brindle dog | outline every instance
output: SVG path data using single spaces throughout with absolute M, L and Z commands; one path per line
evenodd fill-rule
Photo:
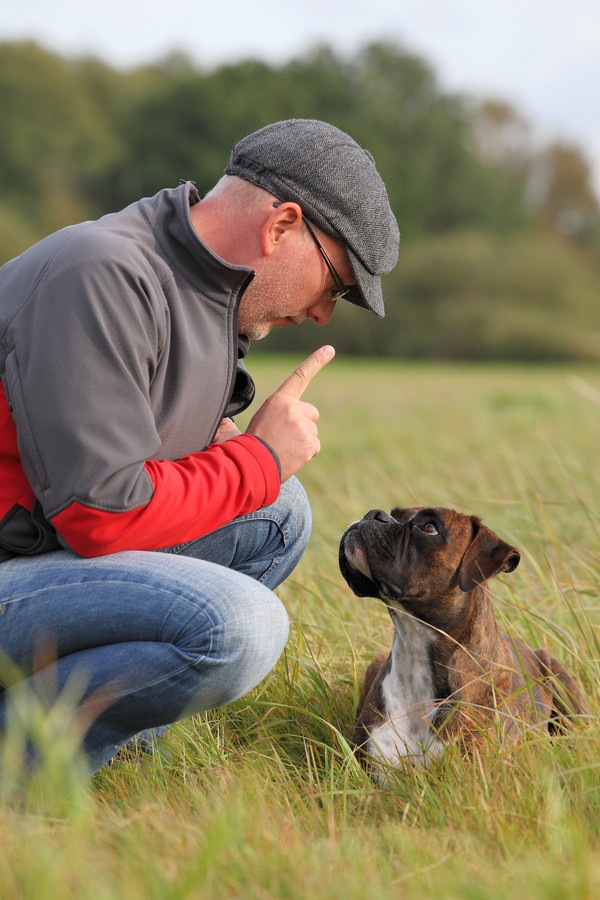
M 341 571 L 355 595 L 382 598 L 394 624 L 392 652 L 379 654 L 368 667 L 362 688 L 353 738 L 359 756 L 397 767 L 402 759 L 425 761 L 432 755 L 439 755 L 447 741 L 460 737 L 468 751 L 484 739 L 490 727 L 500 727 L 504 734 L 516 733 L 524 727 L 540 724 L 552 731 L 562 728 L 570 717 L 590 711 L 580 687 L 566 668 L 545 649 L 535 650 L 500 633 L 486 581 L 501 572 L 511 573 L 520 562 L 519 550 L 507 544 L 477 518 L 445 508 L 395 508 L 390 515 L 381 510 L 372 510 L 361 520 L 350 525 L 342 537 L 339 557 Z M 375 764 L 374 778 L 384 781 Z

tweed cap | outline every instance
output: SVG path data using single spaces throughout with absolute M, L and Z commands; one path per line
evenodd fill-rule
M 298 203 L 309 220 L 333 238 L 345 245 L 357 284 L 345 298 L 383 318 L 384 306 L 380 276 L 390 271 L 397 263 L 399 240 L 398 226 L 390 207 L 386 189 L 370 153 L 358 145 L 348 134 L 325 122 L 309 119 L 290 119 L 269 125 L 243 138 L 234 146 L 225 173 L 243 178 L 270 192 L 280 200 Z

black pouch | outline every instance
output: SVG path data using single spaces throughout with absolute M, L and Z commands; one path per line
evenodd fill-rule
M 16 503 L 5 515 L 0 522 L 0 562 L 18 556 L 31 556 L 55 550 L 62 549 L 54 528 L 43 516 L 41 506 L 37 500 L 31 511 Z

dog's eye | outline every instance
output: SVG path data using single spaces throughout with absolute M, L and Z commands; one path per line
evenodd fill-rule
M 427 522 L 422 525 L 418 527 L 425 533 L 429 535 L 437 535 L 439 534 L 438 530 L 436 526 L 433 522 Z

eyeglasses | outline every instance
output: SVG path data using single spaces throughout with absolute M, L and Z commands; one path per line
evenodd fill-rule
M 333 280 L 334 286 L 332 293 L 331 301 L 334 302 L 341 299 L 349 294 L 353 286 L 345 284 L 337 272 L 324 248 L 318 239 L 312 227 L 306 217 L 303 215 L 303 221 L 310 235 L 318 249 Z M 273 206 L 278 208 L 282 203 L 274 201 Z

